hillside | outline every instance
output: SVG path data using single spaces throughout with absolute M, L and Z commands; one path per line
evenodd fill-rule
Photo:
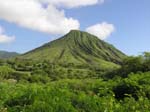
M 20 54 L 17 54 L 19 53 L 13 52 L 1 51 L 0 52 L 0 59 L 6 59 L 14 57 Z
M 76 30 L 73 30 L 61 38 L 58 39 L 48 43 L 38 48 L 26 53 L 21 56 L 21 58 L 28 59 L 44 60 L 48 60 L 53 63 L 70 64 L 70 63 L 78 65 L 86 65 L 99 66 L 102 68 L 106 68 L 118 66 L 116 65 L 120 63 L 125 56 L 125 54 L 124 54 L 111 45 L 99 39 L 95 36 L 88 33 Z

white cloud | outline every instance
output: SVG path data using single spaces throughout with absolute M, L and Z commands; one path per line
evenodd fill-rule
M 115 30 L 115 28 L 113 24 L 110 24 L 106 22 L 102 22 L 102 23 L 91 26 L 86 29 L 86 31 L 92 34 L 97 36 L 98 37 L 103 40 L 110 36 Z
M 62 9 L 62 7 L 67 7 L 72 8 L 82 6 L 93 5 L 95 4 L 104 2 L 104 0 L 0 0 L 0 19 L 6 20 L 6 21 L 14 23 L 23 27 L 38 31 L 44 32 L 52 34 L 64 34 L 68 32 L 72 29 L 79 29 L 80 25 L 79 21 L 75 19 L 70 17 L 66 17 L 64 10 L 60 9 L 60 5 Z M 42 5 L 45 4 L 45 6 Z
M 56 6 L 61 6 L 62 7 L 63 6 L 69 8 L 71 8 L 83 6 L 94 5 L 100 3 L 100 4 L 104 2 L 104 0 L 38 0 L 43 3 L 48 3 L 52 4 Z
M 0 44 L 10 43 L 14 41 L 15 39 L 15 37 L 13 36 L 7 36 L 5 33 L 4 29 L 0 26 Z
M 12 22 L 24 27 L 35 30 L 48 33 L 55 34 L 63 34 L 67 32 L 71 29 L 78 29 L 79 27 L 79 21 L 72 18 L 66 18 L 63 10 L 59 10 L 54 6 L 50 4 L 49 4 L 47 8 L 42 7 L 42 6 L 39 1 L 33 0 L 0 0 L 0 18 L 10 22 Z

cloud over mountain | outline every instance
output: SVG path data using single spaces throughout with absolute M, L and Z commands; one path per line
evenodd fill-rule
M 113 24 L 110 24 L 106 22 L 104 22 L 90 26 L 86 29 L 86 31 L 92 34 L 97 36 L 98 37 L 103 40 L 110 36 L 115 30 L 115 28 Z
M 2 19 L 6 21 L 11 22 L 23 27 L 38 31 L 53 34 L 64 34 L 68 32 L 72 29 L 79 29 L 80 25 L 80 24 L 78 20 L 71 17 L 66 17 L 65 12 L 62 7 L 67 8 L 72 8 L 76 7 L 92 5 L 105 2 L 103 1 L 105 0 L 1 0 L 0 3 L 0 19 Z

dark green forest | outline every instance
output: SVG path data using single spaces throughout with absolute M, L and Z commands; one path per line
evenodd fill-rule
M 101 69 L 99 66 L 79 65 L 72 63 L 53 63 L 49 61 L 45 60 L 19 59 L 21 58 L 5 59 L 1 59 L 0 62 L 0 112 L 150 112 L 150 53 L 146 52 L 139 56 L 127 56 L 119 63 L 118 67 L 111 67 L 108 69 Z

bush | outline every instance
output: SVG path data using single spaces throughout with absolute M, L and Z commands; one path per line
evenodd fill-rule
M 50 82 L 50 78 L 49 77 L 45 75 L 46 76 L 38 75 L 33 75 L 27 80 L 31 83 L 46 83 Z
M 0 66 L 0 78 L 2 79 L 6 77 L 7 77 L 15 71 L 11 68 L 7 66 Z
M 138 93 L 140 90 L 140 88 L 136 82 L 131 82 L 128 80 L 122 80 L 124 81 L 118 84 L 118 85 L 114 87 L 113 92 L 115 93 L 115 97 L 119 100 L 121 99 L 121 100 L 125 98 L 126 97 L 132 97 L 136 99 L 137 101 L 138 97 Z

